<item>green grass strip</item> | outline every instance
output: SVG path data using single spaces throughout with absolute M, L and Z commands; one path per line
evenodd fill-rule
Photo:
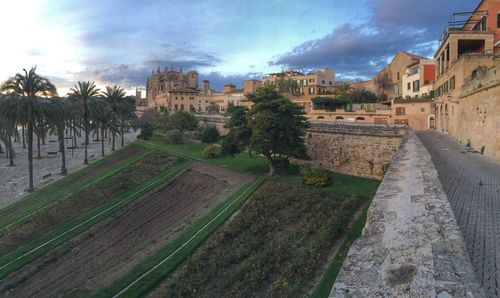
M 107 169 L 102 172 L 92 176 L 91 179 L 87 179 L 66 190 L 67 189 L 57 192 L 57 191 L 52 194 L 49 194 L 42 199 L 40 199 L 40 203 L 28 208 L 13 218 L 10 218 L 0 223 L 0 234 L 4 234 L 16 226 L 31 218 L 39 212 L 48 208 L 70 196 L 75 190 L 85 188 L 102 181 L 118 173 L 152 153 L 152 151 L 147 151 L 131 159 L 130 158 Z
M 142 297 L 170 273 L 215 231 L 220 226 L 229 219 L 232 215 L 264 181 L 261 177 L 247 184 L 213 209 L 209 214 L 203 217 L 190 227 L 172 242 L 166 245 L 156 253 L 137 265 L 127 274 L 114 282 L 107 288 L 97 291 L 93 297 Z
M 54 231 L 47 234 L 35 240 L 29 244 L 7 255 L 0 258 L 0 279 L 21 268 L 56 247 L 85 231 L 92 226 L 115 213 L 133 201 L 167 181 L 186 169 L 189 165 L 189 161 L 183 161 L 159 175 L 137 186 L 131 190 L 96 208 L 86 214 Z
M 171 148 L 166 147 L 150 141 L 139 140 L 139 143 L 144 144 L 144 146 L 149 146 L 149 148 L 160 150 L 167 151 L 170 153 L 184 158 L 196 160 L 202 162 L 206 162 L 206 160 L 202 158 L 198 155 L 193 154 L 188 150 L 174 150 Z M 187 148 L 193 146 L 191 145 L 192 144 L 184 146 Z
M 313 292 L 310 297 L 313 298 L 325 298 L 329 297 L 331 291 L 335 281 L 339 273 L 345 259 L 353 242 L 357 239 L 362 235 L 362 231 L 365 225 L 367 218 L 367 212 L 370 205 L 370 202 L 364 206 L 360 216 L 356 220 L 346 239 L 323 275 L 320 281 L 316 286 Z

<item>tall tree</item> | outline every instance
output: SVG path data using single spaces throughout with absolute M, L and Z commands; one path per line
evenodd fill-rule
M 124 131 L 125 121 L 129 120 L 134 116 L 135 106 L 135 99 L 132 103 L 127 96 L 125 90 L 118 86 L 106 86 L 106 90 L 102 94 L 106 101 L 120 121 L 121 146 L 124 147 Z
M 273 156 L 281 156 L 297 158 L 303 158 L 307 157 L 306 149 L 304 141 L 305 134 L 304 130 L 307 126 L 305 114 L 303 107 L 295 104 L 278 93 L 274 88 L 264 87 L 247 96 L 253 103 L 248 115 L 248 126 L 252 131 L 252 135 L 250 141 L 250 149 L 256 153 L 261 154 L 266 158 L 269 168 L 268 176 L 275 176 L 276 172 L 273 160 Z
M 89 109 L 95 124 L 97 130 L 100 130 L 101 134 L 101 155 L 103 156 L 105 155 L 104 146 L 104 134 L 105 130 L 109 128 L 109 124 L 113 121 L 113 118 L 117 118 L 117 115 L 113 111 L 112 107 L 105 101 L 98 98 L 92 98 L 89 102 Z
M 244 150 L 248 147 L 250 143 L 251 131 L 247 124 L 247 120 L 248 108 L 243 106 L 238 106 L 230 105 L 227 109 L 225 116 L 229 117 L 228 123 L 224 126 L 230 130 L 224 137 L 222 141 L 222 145 L 221 150 L 224 155 L 232 155 L 239 153 Z
M 96 97 L 99 93 L 99 89 L 95 86 L 94 82 L 90 83 L 91 82 L 78 82 L 74 87 L 70 89 L 69 97 L 73 99 L 80 103 L 81 108 L 83 115 L 83 123 L 85 135 L 85 151 L 84 164 L 87 165 L 88 163 L 88 155 L 89 133 L 89 109 L 88 102 L 91 97 Z
M 29 182 L 28 190 L 32 192 L 34 188 L 33 175 L 33 143 L 34 121 L 35 121 L 33 112 L 35 104 L 37 100 L 37 96 L 52 96 L 57 95 L 56 87 L 46 78 L 37 74 L 36 71 L 36 67 L 32 67 L 28 72 L 25 68 L 22 73 L 18 73 L 3 83 L 0 87 L 0 92 L 6 92 L 20 95 L 26 100 L 27 126 L 28 159 Z
M 214 102 L 210 102 L 208 106 L 207 107 L 207 112 L 210 114 L 218 114 L 220 112 L 220 108 L 218 104 Z
M 50 101 L 49 106 L 48 112 L 46 115 L 50 128 L 51 126 L 53 132 L 57 135 L 59 144 L 59 150 L 61 154 L 61 175 L 67 175 L 66 160 L 65 148 L 64 139 L 64 133 L 67 127 L 71 126 L 73 115 L 73 106 L 67 98 L 56 98 Z

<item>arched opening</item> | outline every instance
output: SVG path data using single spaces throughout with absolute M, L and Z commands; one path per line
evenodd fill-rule
M 435 117 L 432 115 L 430 115 L 428 119 L 428 128 L 431 129 L 435 129 Z
M 363 117 L 356 117 L 355 121 L 357 122 L 361 122 L 365 121 L 365 118 Z
M 323 116 L 319 116 L 318 115 L 317 120 L 322 120 L 325 118 Z
M 335 121 L 342 121 L 345 119 L 341 116 L 337 116 L 335 119 Z

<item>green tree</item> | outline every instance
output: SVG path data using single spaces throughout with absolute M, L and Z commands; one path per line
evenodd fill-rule
M 361 90 L 355 90 L 351 92 L 348 96 L 349 100 L 350 100 L 355 103 L 375 103 L 377 100 L 377 96 L 372 92 L 368 90 L 364 89 L 359 89 Z
M 220 110 L 220 108 L 218 104 L 214 102 L 210 102 L 208 106 L 207 107 L 207 112 L 210 114 L 219 114 Z
M 18 73 L 13 77 L 10 78 L 1 85 L 0 92 L 6 92 L 20 95 L 25 99 L 27 131 L 28 155 L 28 161 L 29 183 L 28 190 L 32 192 L 34 188 L 33 177 L 33 135 L 35 122 L 34 113 L 34 107 L 37 100 L 37 96 L 52 96 L 57 95 L 56 87 L 46 78 L 37 74 L 36 71 L 36 67 L 32 67 L 29 71 L 23 68 L 23 73 Z
M 80 104 L 83 117 L 83 123 L 85 135 L 85 151 L 84 164 L 87 165 L 88 163 L 88 154 L 87 149 L 89 142 L 89 107 L 88 102 L 90 98 L 98 96 L 99 90 L 94 83 L 86 82 L 78 82 L 74 87 L 70 89 L 69 97 L 76 101 Z
M 303 158 L 307 157 L 306 149 L 304 141 L 305 134 L 304 130 L 307 126 L 304 108 L 295 104 L 281 95 L 272 88 L 266 87 L 258 89 L 255 93 L 247 95 L 253 104 L 248 114 L 248 125 L 252 132 L 250 142 L 250 149 L 256 153 L 261 154 L 266 158 L 269 168 L 268 176 L 275 176 L 276 172 L 273 160 L 273 156 L 281 156 L 297 158 Z
M 205 127 L 204 127 L 201 132 L 201 136 L 200 139 L 202 143 L 210 144 L 214 143 L 218 141 L 220 137 L 220 135 L 216 127 L 212 125 L 209 126 Z
M 56 134 L 58 138 L 59 146 L 59 150 L 61 153 L 61 175 L 67 175 L 66 160 L 64 138 L 64 133 L 66 128 L 70 127 L 73 115 L 73 107 L 69 101 L 65 98 L 53 98 L 49 103 L 49 107 L 48 112 L 46 115 L 49 124 L 52 129 L 52 132 Z
M 106 90 L 102 94 L 107 103 L 109 107 L 111 107 L 114 113 L 120 122 L 121 147 L 125 146 L 124 145 L 124 130 L 125 122 L 135 118 L 135 100 L 131 101 L 131 99 L 127 96 L 125 91 L 121 87 L 117 86 L 106 86 Z M 113 139 L 114 135 L 113 133 Z M 113 140 L 114 145 L 114 139 Z
M 337 92 L 340 93 L 344 94 L 349 93 L 354 89 L 350 82 L 342 82 L 336 89 Z
M 175 129 L 178 130 L 182 133 L 185 131 L 192 131 L 196 130 L 198 126 L 198 122 L 195 116 L 189 112 L 183 111 L 178 111 L 174 113 L 169 115 L 168 116 L 164 124 L 166 129 L 169 130 Z
M 247 122 L 248 108 L 242 106 L 238 106 L 230 105 L 226 111 L 225 116 L 229 117 L 228 123 L 224 126 L 229 129 L 229 132 L 225 135 L 223 139 L 221 148 L 222 154 L 232 156 L 245 150 L 250 144 L 251 130 L 248 126 Z

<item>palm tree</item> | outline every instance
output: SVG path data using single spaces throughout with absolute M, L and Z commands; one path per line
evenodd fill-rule
M 33 114 L 34 106 L 37 100 L 37 96 L 52 96 L 57 94 L 56 87 L 46 78 L 41 76 L 36 73 L 36 67 L 32 67 L 29 71 L 23 68 L 23 73 L 18 73 L 13 77 L 10 78 L 0 86 L 0 92 L 6 92 L 20 95 L 24 97 L 26 101 L 27 119 L 27 132 L 28 154 L 28 161 L 29 183 L 28 190 L 32 192 L 34 188 L 33 177 L 33 132 L 35 119 Z
M 105 155 L 104 146 L 104 131 L 108 128 L 109 124 L 116 115 L 113 111 L 111 107 L 104 101 L 97 98 L 91 98 L 89 101 L 89 109 L 93 119 L 97 132 L 101 131 L 101 155 L 103 156 Z
M 13 96 L 7 97 L 2 95 L 0 98 L 0 140 L 4 143 L 6 148 L 7 158 L 9 158 L 9 165 L 14 167 L 14 161 L 13 161 L 15 154 L 12 143 L 12 136 L 16 137 L 18 134 L 16 127 L 17 116 L 18 106 L 18 99 Z
M 84 164 L 87 165 L 88 163 L 88 157 L 87 148 L 89 143 L 88 118 L 88 112 L 89 108 L 88 103 L 89 98 L 93 97 L 98 95 L 99 89 L 95 86 L 94 82 L 90 83 L 91 82 L 78 82 L 74 87 L 70 89 L 70 93 L 69 96 L 79 102 L 82 108 L 83 112 L 83 123 L 85 135 L 85 151 Z
M 118 118 L 119 118 L 120 122 L 121 146 L 124 147 L 124 131 L 125 121 L 135 118 L 135 100 L 131 99 L 126 96 L 126 92 L 121 87 L 117 86 L 106 86 L 106 90 L 107 91 L 103 92 L 103 96 Z M 113 141 L 114 144 L 114 138 Z
M 65 98 L 56 98 L 51 100 L 49 104 L 49 108 L 46 115 L 49 125 L 52 129 L 52 132 L 55 132 L 58 137 L 59 146 L 59 150 L 61 153 L 61 175 L 67 175 L 66 161 L 65 150 L 64 138 L 64 134 L 66 127 L 70 127 L 72 120 L 72 107 L 70 102 Z

